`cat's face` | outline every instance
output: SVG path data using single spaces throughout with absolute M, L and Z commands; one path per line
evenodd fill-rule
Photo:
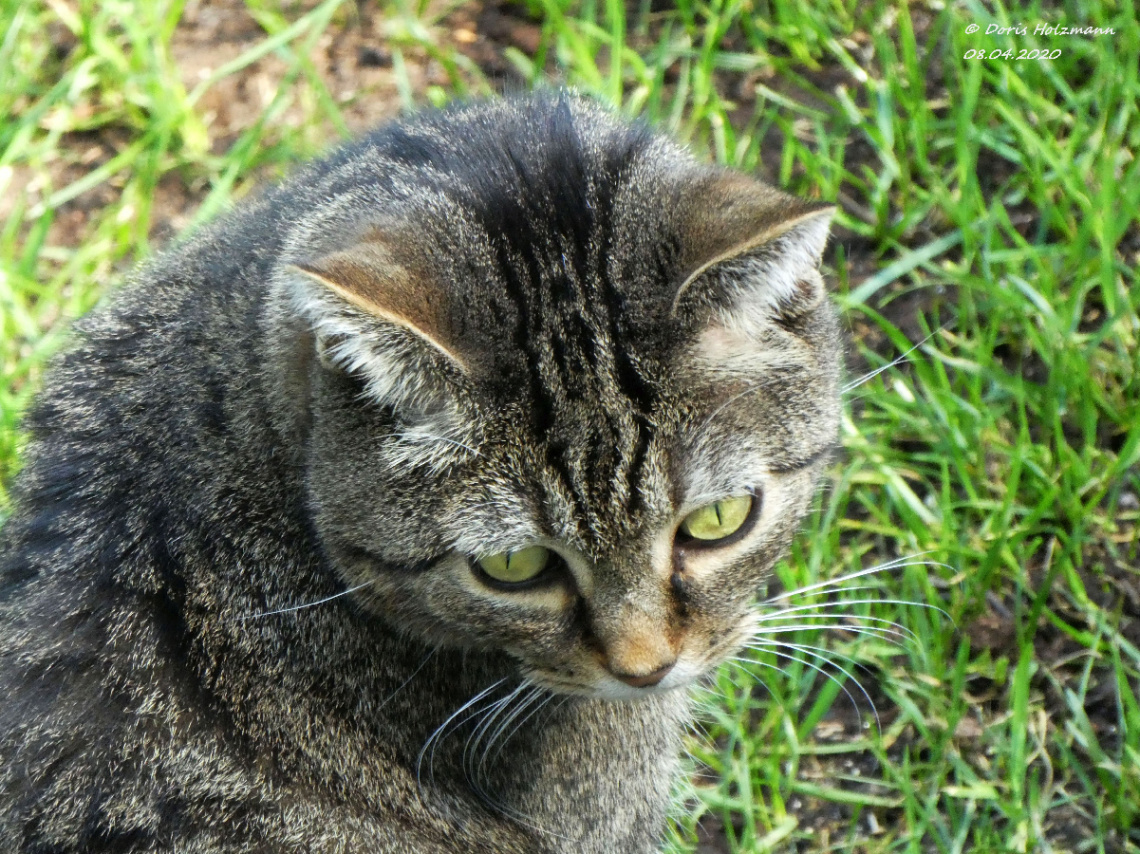
M 670 144 L 620 125 L 579 101 L 539 100 L 478 107 L 421 121 L 388 143 L 389 172 L 377 186 L 349 191 L 326 209 L 322 228 L 297 238 L 296 267 L 283 269 L 279 286 L 313 338 L 306 407 L 310 500 L 317 529 L 332 560 L 378 618 L 434 644 L 504 651 L 532 681 L 558 691 L 620 699 L 689 684 L 738 649 L 754 628 L 755 599 L 810 503 L 837 429 L 838 333 L 816 268 L 831 215 L 734 174 L 698 166 Z

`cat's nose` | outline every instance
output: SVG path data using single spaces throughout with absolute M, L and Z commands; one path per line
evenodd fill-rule
M 642 675 L 637 675 L 626 673 L 611 671 L 616 678 L 634 687 L 649 687 L 660 683 L 665 676 L 673 669 L 676 661 L 668 663 L 649 673 Z

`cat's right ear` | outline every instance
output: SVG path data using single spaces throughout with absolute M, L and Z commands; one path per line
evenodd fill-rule
M 454 343 L 448 299 L 432 276 L 400 256 L 393 247 L 399 243 L 373 233 L 353 246 L 318 258 L 289 265 L 288 272 L 293 280 L 293 303 L 312 329 L 317 357 L 326 368 L 346 372 L 362 380 L 369 397 L 404 414 L 419 418 L 451 407 L 453 385 L 467 374 L 467 366 Z

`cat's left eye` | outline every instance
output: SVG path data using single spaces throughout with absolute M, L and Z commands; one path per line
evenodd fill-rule
M 752 514 L 754 503 L 753 495 L 744 495 L 724 499 L 697 509 L 686 516 L 682 521 L 678 531 L 678 538 L 683 543 L 691 543 L 699 545 L 710 545 L 717 544 L 743 531 Z
M 509 586 L 524 585 L 537 579 L 551 562 L 551 551 L 543 546 L 532 546 L 523 549 L 480 557 L 476 560 L 483 574 L 498 586 Z

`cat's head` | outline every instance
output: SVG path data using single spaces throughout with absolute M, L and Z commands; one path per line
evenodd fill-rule
M 558 691 L 618 698 L 685 685 L 720 663 L 747 639 L 754 624 L 755 597 L 805 514 L 837 435 L 839 331 L 817 269 L 832 211 L 780 193 L 739 174 L 699 164 L 673 144 L 568 95 L 469 105 L 386 128 L 341 159 L 298 231 L 275 284 L 285 334 L 293 335 L 304 380 L 295 383 L 312 515 L 327 554 L 377 617 L 432 644 L 505 651 L 531 680 Z

